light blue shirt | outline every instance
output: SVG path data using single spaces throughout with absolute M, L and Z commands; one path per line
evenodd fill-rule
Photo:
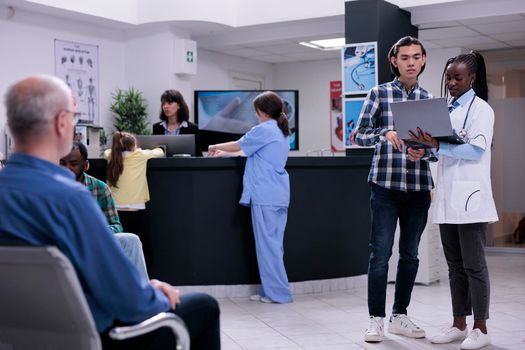
M 290 199 L 290 195 L 289 176 L 285 168 L 289 150 L 289 137 L 285 137 L 277 124 L 276 120 L 269 120 L 255 126 L 238 141 L 242 151 L 246 154 L 247 158 L 243 181 L 243 192 L 240 200 L 240 204 L 249 206 L 250 204 L 288 207 Z
M 99 332 L 105 331 L 117 319 L 124 322 L 137 323 L 157 314 L 170 309 L 168 300 L 161 292 L 149 285 L 148 281 L 141 279 L 138 273 L 124 253 L 107 224 L 106 219 L 92 195 L 83 185 L 75 181 L 73 173 L 67 169 L 47 161 L 24 154 L 13 154 L 0 174 L 0 237 L 4 236 L 8 238 L 14 236 L 34 246 L 50 245 L 55 246 L 70 260 L 75 269 L 95 322 Z
M 474 160 L 479 160 L 483 154 L 484 150 L 481 148 L 474 145 L 466 144 L 462 144 L 458 145 L 442 142 L 441 141 L 439 151 L 433 150 L 438 155 L 442 155 L 457 159 Z M 457 99 L 451 101 L 449 105 L 449 112 L 451 112 L 458 107 L 463 107 L 467 110 L 471 101 L 475 97 L 475 93 L 473 89 L 470 89 Z M 457 129 L 456 132 L 460 132 Z
M 166 121 L 164 121 L 160 124 L 164 127 L 164 135 L 179 135 L 180 133 L 181 128 L 186 127 L 188 127 L 188 123 L 185 121 L 184 121 L 180 124 L 178 128 L 177 128 L 171 132 L 169 131 L 168 126 Z
M 469 108 L 468 107 L 468 105 L 471 101 L 475 94 L 474 90 L 472 88 L 466 92 L 458 98 L 456 99 L 451 100 L 450 105 L 449 103 L 449 108 L 452 107 L 452 110 L 460 106 Z

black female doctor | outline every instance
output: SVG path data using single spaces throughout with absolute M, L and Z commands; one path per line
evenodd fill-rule
M 444 72 L 446 87 L 452 98 L 449 103 L 450 116 L 453 127 L 465 143 L 457 145 L 441 142 L 419 129 L 411 135 L 413 140 L 431 146 L 439 157 L 437 180 L 433 206 L 433 222 L 439 224 L 441 237 L 449 271 L 449 277 L 452 301 L 453 323 L 451 327 L 443 330 L 431 339 L 431 343 L 447 343 L 462 339 L 461 349 L 478 349 L 491 343 L 487 332 L 486 321 L 489 317 L 490 284 L 484 251 L 488 224 L 498 220 L 492 193 L 490 172 L 494 117 L 494 112 L 487 102 L 488 96 L 484 58 L 479 53 L 471 52 L 448 60 Z M 472 331 L 468 332 L 465 318 L 474 313 L 474 323 Z

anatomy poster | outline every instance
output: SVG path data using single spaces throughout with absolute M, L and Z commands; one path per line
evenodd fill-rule
M 342 94 L 342 81 L 330 81 L 330 127 L 331 149 L 333 152 L 340 151 L 344 151 L 345 147 L 344 146 L 343 135 L 345 130 L 344 125 L 343 107 Z
M 84 122 L 89 122 L 93 123 L 99 121 L 98 66 L 98 46 L 65 41 L 55 39 L 55 72 L 56 76 L 64 80 L 72 90 L 77 102 L 77 111 L 81 113 L 80 120 Z
M 360 95 L 367 94 L 369 90 L 377 84 L 378 78 L 376 61 L 377 43 L 375 42 L 367 43 L 349 44 L 342 48 L 342 61 L 343 83 L 343 90 L 345 95 Z

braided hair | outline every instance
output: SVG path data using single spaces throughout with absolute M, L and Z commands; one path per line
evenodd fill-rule
M 441 82 L 441 86 L 442 96 L 448 97 L 448 91 L 446 81 L 446 73 L 447 69 L 451 64 L 455 63 L 457 64 L 464 63 L 471 74 L 476 74 L 476 78 L 472 85 L 472 87 L 478 97 L 488 102 L 488 86 L 486 76 L 486 67 L 484 59 L 480 53 L 472 51 L 467 54 L 461 54 L 455 57 L 448 59 L 443 72 Z

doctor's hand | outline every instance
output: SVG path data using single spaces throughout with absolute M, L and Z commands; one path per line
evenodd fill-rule
M 385 137 L 390 144 L 392 145 L 394 149 L 399 151 L 401 150 L 403 145 L 403 141 L 400 139 L 399 139 L 396 131 L 390 130 L 385 135 Z
M 417 149 L 410 147 L 407 150 L 407 156 L 410 161 L 417 161 L 421 159 L 423 157 L 425 153 L 425 149 L 423 148 Z
M 439 148 L 439 141 L 435 138 L 434 138 L 429 134 L 423 131 L 418 127 L 416 130 L 417 130 L 417 134 L 410 130 L 409 129 L 409 134 L 412 138 L 410 140 L 430 147 L 433 148 Z

